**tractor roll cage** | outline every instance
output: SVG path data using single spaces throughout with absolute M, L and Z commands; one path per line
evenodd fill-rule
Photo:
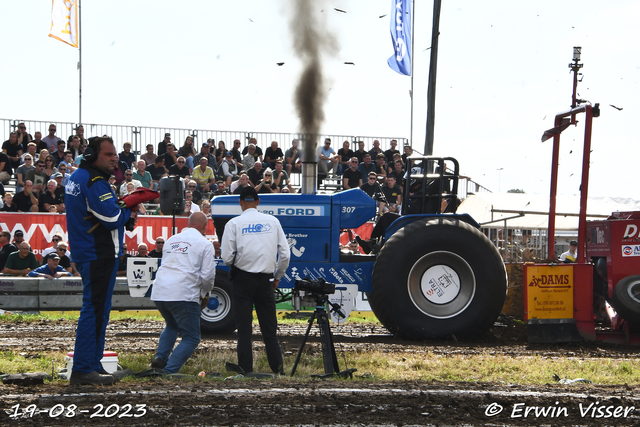
M 457 206 L 457 201 L 459 174 L 459 163 L 454 157 L 415 156 L 408 156 L 407 161 L 407 171 L 405 175 L 404 191 L 402 203 L 402 214 L 429 214 L 440 213 L 443 200 L 447 202 L 447 206 Z M 453 170 L 447 168 L 446 162 L 452 162 Z

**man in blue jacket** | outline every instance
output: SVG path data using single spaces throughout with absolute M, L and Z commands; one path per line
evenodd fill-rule
M 104 136 L 93 139 L 84 153 L 84 158 L 79 167 L 70 177 L 65 187 L 66 218 L 70 245 L 74 250 L 72 259 L 81 275 L 83 284 L 83 303 L 76 333 L 73 368 L 70 379 L 71 385 L 100 384 L 112 384 L 116 379 L 104 370 L 100 362 L 103 356 L 106 329 L 111 308 L 112 297 L 124 235 L 124 227 L 131 217 L 136 218 L 129 208 L 120 208 L 117 203 L 117 198 L 108 181 L 119 160 L 113 141 L 110 137 Z
M 61 266 L 59 265 L 60 259 L 59 255 L 55 252 L 47 256 L 47 263 L 28 273 L 27 276 L 30 277 L 43 277 L 47 279 L 51 279 L 58 278 L 65 276 L 72 276 L 72 274 L 67 271 Z

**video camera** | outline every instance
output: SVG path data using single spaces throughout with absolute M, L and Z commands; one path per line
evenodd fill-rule
M 336 285 L 328 282 L 321 278 L 314 281 L 307 278 L 295 281 L 294 290 L 299 291 L 303 291 L 315 294 L 325 295 L 330 294 L 334 294 L 336 289 Z

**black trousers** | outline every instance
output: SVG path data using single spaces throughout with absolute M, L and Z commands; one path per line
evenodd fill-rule
M 269 366 L 274 373 L 283 373 L 283 358 L 281 348 L 276 334 L 277 328 L 277 323 L 275 301 L 275 294 L 273 290 L 272 274 L 258 274 L 237 270 L 233 280 L 233 314 L 237 329 L 238 339 L 237 347 L 238 365 L 246 372 L 253 372 L 252 335 L 252 314 L 254 305 L 256 311 L 265 346 Z

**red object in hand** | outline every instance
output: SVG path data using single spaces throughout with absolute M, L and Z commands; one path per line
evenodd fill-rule
M 148 189 L 149 188 L 139 187 L 130 194 L 124 196 L 119 199 L 124 201 L 128 208 L 132 208 L 138 204 L 150 201 L 159 198 L 160 195 L 159 192 Z

